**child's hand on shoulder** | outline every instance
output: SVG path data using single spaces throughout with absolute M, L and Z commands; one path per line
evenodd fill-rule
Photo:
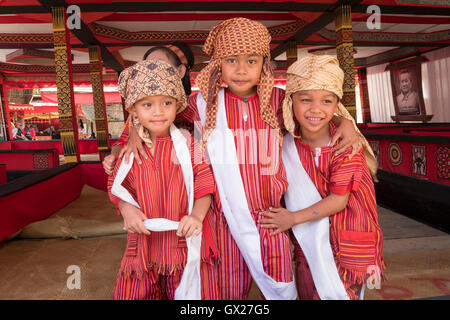
M 294 216 L 291 212 L 284 208 L 269 208 L 269 211 L 261 212 L 259 214 L 267 218 L 258 220 L 262 228 L 275 229 L 275 231 L 271 233 L 272 236 L 276 235 L 282 232 L 289 230 L 294 224 Z
M 199 235 L 201 233 L 202 229 L 202 221 L 198 218 L 192 215 L 186 215 L 180 220 L 178 229 L 176 234 L 180 237 L 191 237 L 195 232 L 195 236 Z
M 127 202 L 121 201 L 119 204 L 119 209 L 124 220 L 124 226 L 127 232 L 134 233 L 150 235 L 149 231 L 142 222 L 148 218 L 145 215 L 141 210 Z

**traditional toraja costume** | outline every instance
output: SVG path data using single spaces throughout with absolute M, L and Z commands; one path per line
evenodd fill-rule
M 303 90 L 327 90 L 342 98 L 343 73 L 336 59 L 330 56 L 313 56 L 300 59 L 288 69 L 286 95 L 283 107 L 285 126 L 290 133 L 285 138 L 283 145 L 283 160 L 286 170 L 289 186 L 285 195 L 287 210 L 294 211 L 308 207 L 332 193 L 341 195 L 350 193 L 347 206 L 344 210 L 329 217 L 295 226 L 292 230 L 291 237 L 295 247 L 296 275 L 297 287 L 301 299 L 357 299 L 362 297 L 364 283 L 369 276 L 374 276 L 372 272 L 377 272 L 380 278 L 384 279 L 383 270 L 385 266 L 382 253 L 383 243 L 383 236 L 378 222 L 375 192 L 371 174 L 376 172 L 376 167 L 369 170 L 368 164 L 373 164 L 361 151 L 349 160 L 350 150 L 342 154 L 335 156 L 331 146 L 323 147 L 316 151 L 316 158 L 309 145 L 302 143 L 300 132 L 293 115 L 291 94 Z M 330 121 L 330 132 L 333 136 L 336 128 Z M 364 142 L 365 147 L 371 148 Z M 344 108 L 340 103 L 339 108 Z
M 119 146 L 127 145 L 126 144 L 128 140 L 130 131 L 134 125 L 138 129 L 140 125 L 138 119 L 130 116 L 125 123 L 122 133 L 118 140 L 113 144 L 112 148 Z M 189 72 L 190 66 L 189 68 L 189 63 L 186 56 L 180 48 L 175 45 L 170 44 L 163 46 L 169 49 L 177 56 L 180 61 L 186 68 L 186 72 Z M 173 123 L 179 128 L 184 128 L 192 131 L 192 126 L 182 119 L 177 117 Z
M 213 169 L 220 201 L 216 202 L 218 213 L 218 245 L 221 269 L 219 276 L 222 299 L 246 299 L 251 285 L 251 278 L 253 278 L 266 299 L 295 299 L 297 295 L 293 278 L 291 252 L 288 234 L 282 233 L 276 236 L 269 235 L 272 230 L 262 228 L 257 224 L 259 212 L 272 207 L 280 207 L 280 200 L 287 187 L 284 168 L 281 162 L 281 142 L 277 114 L 283 94 L 281 90 L 273 87 L 273 73 L 270 63 L 270 36 L 267 29 L 260 23 L 242 18 L 234 18 L 223 22 L 213 27 L 205 43 L 204 51 L 211 56 L 210 63 L 197 75 L 197 83 L 201 92 L 189 98 L 189 108 L 183 116 L 191 117 L 202 136 L 203 147 L 207 151 Z M 221 88 L 221 58 L 243 54 L 255 54 L 264 56 L 263 66 L 256 95 L 247 99 L 248 116 L 245 120 L 242 115 L 242 98 L 234 95 L 226 89 Z
M 153 156 L 149 148 L 144 148 L 149 159 L 140 165 L 131 159 L 128 166 L 120 160 L 116 164 L 114 175 L 108 179 L 108 190 L 112 201 L 117 205 L 121 199 L 137 206 L 149 218 L 145 222 L 146 227 L 153 231 L 150 235 L 129 233 L 127 237 L 127 248 L 122 261 L 113 295 L 113 299 L 171 299 L 175 298 L 204 299 L 218 299 L 216 266 L 210 263 L 216 252 L 214 227 L 211 220 L 211 211 L 205 216 L 203 231 L 201 238 L 192 237 L 187 239 L 176 236 L 177 222 L 184 216 L 191 213 L 193 200 L 214 192 L 214 180 L 210 167 L 195 155 L 194 141 L 188 132 L 179 130 L 172 124 L 169 135 L 156 137 Z M 164 62 L 153 60 L 148 60 L 139 63 L 123 71 L 119 78 L 119 91 L 125 99 L 126 106 L 130 107 L 141 98 L 153 95 L 163 95 L 170 96 L 181 102 L 180 113 L 186 106 L 186 97 L 177 72 L 172 66 Z M 139 134 L 144 141 L 152 143 L 145 129 L 142 125 Z

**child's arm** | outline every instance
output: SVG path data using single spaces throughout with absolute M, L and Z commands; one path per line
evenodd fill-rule
M 210 194 L 204 196 L 195 200 L 194 203 L 191 215 L 184 216 L 180 221 L 179 226 L 177 232 L 177 236 L 181 237 L 183 236 L 188 237 L 192 236 L 195 232 L 196 237 L 202 230 L 203 221 L 210 207 L 212 198 Z
M 128 163 L 130 154 L 132 152 L 134 153 L 135 159 L 139 164 L 142 164 L 141 156 L 142 157 L 147 160 L 147 156 L 145 152 L 143 141 L 139 136 L 137 131 L 134 125 L 130 119 L 129 128 L 129 135 L 128 139 L 127 144 L 123 146 L 118 155 L 119 158 L 122 158 L 125 154 L 125 162 Z
M 108 194 L 110 199 L 116 207 L 117 213 L 123 217 L 124 221 L 124 226 L 127 231 L 131 233 L 143 233 L 149 236 L 150 232 L 144 226 L 143 222 L 146 218 L 145 214 L 141 210 L 127 202 L 116 196 L 112 192 L 112 188 L 116 176 L 120 166 L 122 160 L 119 160 L 115 167 L 112 175 L 108 177 L 107 186 Z M 122 185 L 131 195 L 135 200 L 137 197 L 134 187 L 136 185 L 133 170 L 130 170 L 125 178 L 122 183 Z
M 342 139 L 334 148 L 336 155 L 338 155 L 346 151 L 350 147 L 352 147 L 352 151 L 349 157 L 351 159 L 356 153 L 360 151 L 362 147 L 362 143 L 360 137 L 357 132 L 352 121 L 343 117 L 333 116 L 332 121 L 336 126 L 336 131 L 332 138 L 331 145 L 334 145 L 341 137 Z
M 260 214 L 266 217 L 265 219 L 259 220 L 259 222 L 263 228 L 272 228 L 277 229 L 270 235 L 275 235 L 290 229 L 295 225 L 328 217 L 343 210 L 347 205 L 350 193 L 348 193 L 341 195 L 330 193 L 330 195 L 309 207 L 298 211 L 292 212 L 289 211 L 284 208 L 269 208 L 270 212 L 261 212 Z
M 141 160 L 140 155 L 147 159 L 144 149 L 142 141 L 139 136 L 132 122 L 132 117 L 131 114 L 125 124 L 124 128 L 120 137 L 118 141 L 113 145 L 112 149 L 111 154 L 105 157 L 102 163 L 105 171 L 108 175 L 112 175 L 116 161 L 120 158 L 125 154 L 125 160 L 127 164 L 129 161 L 129 156 L 131 152 L 133 152 L 138 163 L 141 164 Z

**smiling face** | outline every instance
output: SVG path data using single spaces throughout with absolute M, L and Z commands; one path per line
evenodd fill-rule
M 169 134 L 171 125 L 175 119 L 178 107 L 177 100 L 171 97 L 162 95 L 155 96 L 148 96 L 137 101 L 130 109 L 130 113 L 138 117 L 140 124 L 150 131 L 152 138 L 157 136 Z
M 263 57 L 260 55 L 239 55 L 235 56 L 230 56 L 222 59 L 222 78 L 227 85 L 231 93 L 243 98 L 253 96 L 256 92 L 256 87 L 261 75 L 263 63 Z
M 334 93 L 326 90 L 305 90 L 303 91 L 299 91 L 292 94 L 293 110 L 295 117 L 299 123 L 302 137 L 305 138 L 311 137 L 318 138 L 328 136 L 329 132 L 328 126 L 337 108 L 338 98 Z

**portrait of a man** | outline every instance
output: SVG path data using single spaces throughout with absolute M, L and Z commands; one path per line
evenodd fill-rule
M 419 98 L 417 89 L 417 85 L 415 83 L 414 74 L 410 67 L 407 69 L 401 69 L 398 74 L 398 95 L 396 96 L 397 104 L 399 110 L 399 114 L 404 115 L 416 115 L 420 114 L 419 102 Z

